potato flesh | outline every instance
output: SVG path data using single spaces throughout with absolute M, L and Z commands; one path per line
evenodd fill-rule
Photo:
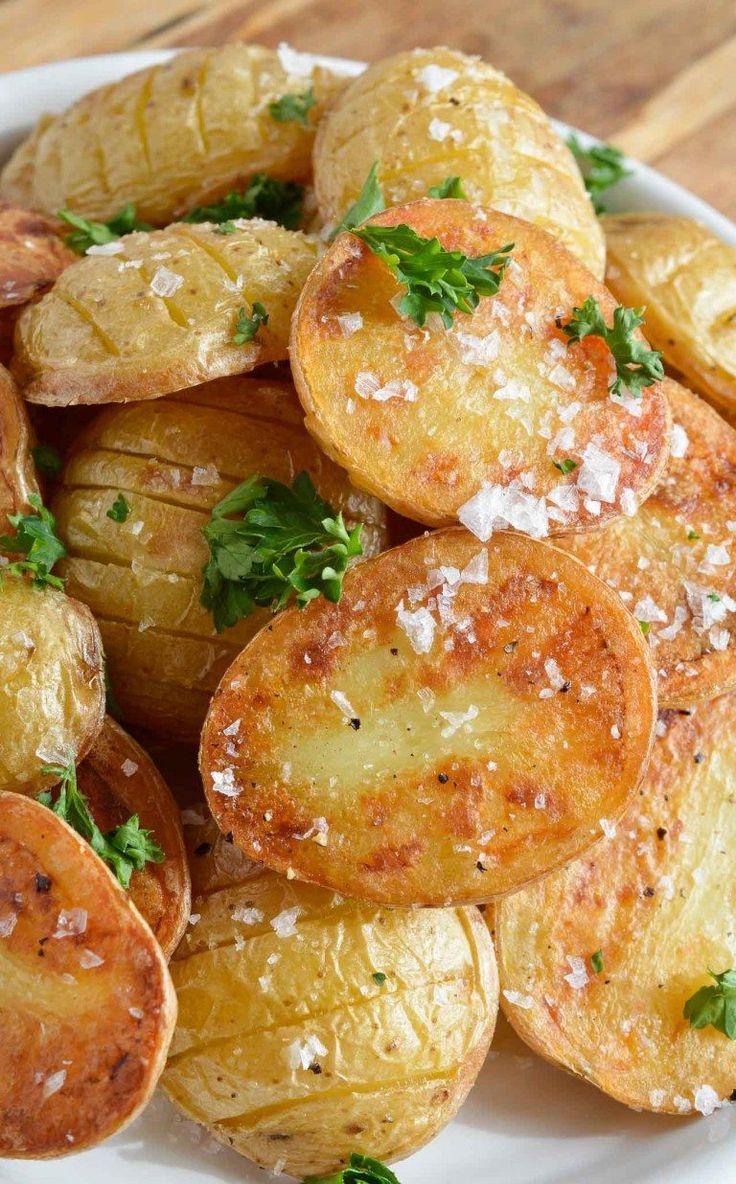
M 304 74 L 287 71 L 274 50 L 234 43 L 215 49 L 197 49 L 177 55 L 172 61 L 145 69 L 81 98 L 64 115 L 43 119 L 34 133 L 17 151 L 0 175 L 0 195 L 51 213 L 66 205 L 83 215 L 106 221 L 132 200 L 141 220 L 164 226 L 193 207 L 244 185 L 255 172 L 264 171 L 282 179 L 305 180 L 310 176 L 314 126 L 326 102 L 343 84 L 325 69 L 310 69 Z M 313 83 L 318 104 L 310 114 L 311 126 L 274 121 L 267 105 L 287 93 L 301 93 Z
M 600 818 L 620 815 L 640 779 L 649 750 L 654 708 L 652 676 L 641 632 L 614 593 L 561 552 L 517 535 L 499 535 L 486 545 L 456 529 L 418 538 L 348 572 L 338 606 L 316 601 L 305 610 L 284 613 L 250 643 L 229 670 L 214 699 L 203 732 L 199 766 L 215 818 L 250 857 L 355 897 L 397 905 L 476 902 L 507 892 L 569 860 L 600 836 Z M 433 620 L 429 647 L 418 653 L 409 637 L 417 622 L 398 620 L 401 607 Z M 441 574 L 481 568 L 487 555 L 489 571 L 477 583 L 455 580 L 454 593 Z M 322 818 L 325 844 L 303 841 Z
M 733 805 L 736 781 L 732 739 L 736 713 L 736 699 L 731 695 L 697 707 L 691 716 L 666 711 L 642 795 L 598 852 L 502 902 L 497 909 L 496 928 L 504 1009 L 517 1031 L 537 1051 L 632 1107 L 684 1114 L 730 1097 L 736 1075 L 736 1045 L 711 1027 L 693 1030 L 681 1014 L 685 1001 L 707 982 L 707 967 L 719 972 L 736 963 L 736 900 L 731 863 L 736 818 Z M 563 977 L 571 972 L 568 956 L 583 957 L 588 980 L 576 990 Z M 593 973 L 590 954 L 602 951 L 603 972 Z
M 476 910 L 387 911 L 360 905 L 308 885 L 293 884 L 264 870 L 195 899 L 200 920 L 185 938 L 171 966 L 180 1005 L 179 1024 L 162 1084 L 174 1101 L 224 1141 L 262 1165 L 301 1176 L 336 1169 L 357 1148 L 384 1159 L 407 1154 L 435 1134 L 455 1112 L 473 1082 L 493 1033 L 497 1001 L 497 984 L 492 949 L 482 939 L 482 921 Z M 277 927 L 291 928 L 283 918 L 295 908 L 293 936 L 279 936 Z M 374 973 L 386 973 L 386 983 L 376 983 Z
M 447 48 L 404 52 L 374 64 L 349 85 L 333 105 L 319 129 L 315 149 L 315 179 L 320 211 L 325 222 L 338 221 L 355 199 L 375 160 L 387 205 L 399 205 L 425 196 L 430 187 L 458 174 L 469 200 L 535 223 L 558 239 L 600 279 L 603 274 L 605 254 L 603 236 L 573 157 L 537 103 L 490 65 Z
M 40 773 L 41 765 L 67 763 L 70 754 L 79 760 L 87 753 L 102 726 L 105 700 L 102 672 L 102 649 L 99 632 L 89 609 L 53 588 L 36 589 L 22 578 L 4 575 L 0 587 L 0 668 L 4 672 L 0 685 L 0 789 L 36 794 L 46 780 Z
M 404 292 L 385 264 L 352 235 L 340 236 L 310 274 L 293 321 L 290 357 L 308 428 L 334 460 L 348 469 L 355 484 L 381 497 L 392 509 L 430 525 L 451 525 L 462 507 L 486 484 L 515 494 L 535 523 L 527 529 L 538 536 L 596 528 L 642 501 L 653 488 L 666 460 L 668 412 L 659 384 L 646 389 L 633 414 L 610 399 L 611 354 L 599 337 L 569 347 L 556 319 L 570 320 L 573 308 L 594 295 L 610 324 L 615 304 L 608 291 L 551 238 L 530 224 L 459 201 L 421 201 L 377 215 L 375 225 L 407 224 L 423 237 L 438 237 L 444 246 L 477 258 L 515 242 L 512 258 L 497 295 L 483 298 L 473 314 L 457 313 L 449 331 L 435 317 L 421 330 L 391 304 Z M 610 466 L 614 488 L 605 488 L 590 467 Z M 359 313 L 361 326 L 346 335 L 342 316 Z M 384 390 L 376 397 L 365 396 L 366 379 Z M 555 466 L 571 460 L 576 467 L 566 474 Z M 610 458 L 601 462 L 595 448 Z

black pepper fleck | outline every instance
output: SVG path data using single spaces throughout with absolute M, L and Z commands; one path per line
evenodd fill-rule
M 704 753 L 699 752 L 694 755 L 694 760 L 696 764 L 701 764 L 704 760 Z
M 438 776 L 438 780 L 441 784 L 445 784 L 448 780 L 448 774 L 444 773 L 440 773 Z
M 209 853 L 211 849 L 211 843 L 205 841 L 200 844 L 195 848 L 194 853 L 197 856 L 201 856 L 205 855 Z
M 655 889 L 650 886 L 646 886 L 643 892 L 643 896 L 649 898 L 653 897 L 655 894 Z
M 314 1062 L 308 1066 L 309 1071 L 317 1075 L 322 1074 L 322 1067 L 318 1062 Z
M 52 883 L 51 878 L 42 873 L 38 872 L 35 875 L 35 887 L 37 892 L 41 893 L 45 893 L 50 890 Z
M 668 833 L 666 828 L 660 826 L 657 829 L 657 835 L 660 840 L 664 839 Z
M 349 722 L 351 728 L 356 731 L 360 729 L 361 723 L 360 718 L 351 718 Z

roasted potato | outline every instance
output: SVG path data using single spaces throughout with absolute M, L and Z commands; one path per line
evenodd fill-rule
M 388 910 L 347 900 L 322 889 L 291 882 L 266 870 L 246 868 L 217 887 L 212 882 L 194 902 L 196 919 L 170 965 L 179 1000 L 179 1019 L 162 1085 L 173 1101 L 219 1139 L 264 1167 L 299 1177 L 336 1170 L 357 1150 L 388 1160 L 405 1156 L 433 1137 L 453 1117 L 474 1082 L 492 1038 L 499 993 L 492 945 L 478 910 Z M 205 853 L 197 862 L 207 865 L 213 856 Z
M 103 833 L 125 822 L 132 815 L 137 815 L 142 826 L 150 830 L 165 856 L 164 863 L 147 862 L 142 870 L 132 872 L 129 894 L 167 956 L 173 953 L 186 927 L 191 905 L 190 880 L 178 806 L 169 788 L 148 754 L 109 715 L 92 749 L 77 771 L 78 786 L 88 801 L 93 818 Z
M 306 426 L 333 459 L 347 468 L 355 484 L 374 493 L 400 513 L 430 525 L 451 525 L 472 498 L 467 518 L 487 507 L 488 526 L 514 526 L 536 536 L 596 528 L 620 513 L 633 513 L 655 486 L 666 460 L 669 411 L 659 383 L 647 389 L 635 405 L 636 416 L 609 396 L 611 353 L 601 338 L 591 336 L 571 347 L 555 320 L 571 318 L 573 308 L 594 295 L 609 321 L 616 304 L 603 286 L 548 234 L 526 222 L 455 200 L 420 201 L 375 216 L 370 225 L 406 225 L 474 258 L 514 243 L 512 259 L 496 296 L 483 298 L 473 314 L 457 313 L 450 331 L 439 322 L 420 330 L 393 307 L 401 288 L 388 267 L 353 235 L 341 234 L 307 279 L 293 323 L 290 356 L 296 385 L 306 412 Z
M 309 178 L 314 130 L 327 102 L 344 84 L 342 80 L 285 47 L 279 50 L 234 43 L 217 48 L 191 50 L 89 93 L 61 115 L 42 117 L 32 135 L 18 148 L 0 175 L 0 198 L 53 213 L 63 206 L 95 219 L 107 220 L 129 201 L 135 204 L 139 219 L 163 226 L 195 207 L 245 184 L 253 174 L 263 170 L 275 177 L 300 181 Z M 315 101 L 303 124 L 298 120 L 278 122 L 268 105 L 289 93 L 301 94 L 313 86 Z
M 602 279 L 605 258 L 604 237 L 573 157 L 538 104 L 499 71 L 479 59 L 443 47 L 402 52 L 375 63 L 350 83 L 335 101 L 318 129 L 314 156 L 315 182 L 320 212 L 326 222 L 336 222 L 355 200 L 374 162 L 387 205 L 400 205 L 426 196 L 428 189 L 452 175 L 460 176 L 464 192 L 470 200 L 536 224 L 560 240 L 598 279 Z
M 42 214 L 0 202 L 0 309 L 25 304 L 53 284 L 58 275 L 71 263 L 76 260 L 76 255 L 63 244 L 61 223 Z
M 619 818 L 639 783 L 648 759 L 654 724 L 654 678 L 642 632 L 615 593 L 564 552 L 519 535 L 501 534 L 485 545 L 456 528 L 418 538 L 348 571 L 339 605 L 316 599 L 303 610 L 286 610 L 250 642 L 229 669 L 215 695 L 203 730 L 200 759 L 204 788 L 218 824 L 251 859 L 354 897 L 392 905 L 438 905 L 482 901 L 515 889 L 584 851 L 602 836 L 601 820 Z
M 49 809 L 26 797 L 4 792 L 0 794 L 0 861 L 3 869 L 0 896 L 0 1012 L 3 1018 L 3 1038 L 0 1048 L 0 1157 L 41 1158 L 61 1156 L 93 1146 L 129 1123 L 148 1101 L 163 1066 L 176 1017 L 176 999 L 160 947 L 126 894 L 88 844 Z
M 66 764 L 70 756 L 79 762 L 91 748 L 102 727 L 105 707 L 102 648 L 99 631 L 89 608 L 51 587 L 36 588 L 24 577 L 5 574 L 0 570 L 0 790 L 15 790 L 32 795 L 49 780 L 40 774 L 41 765 Z
M 16 330 L 16 351 L 13 366 L 29 401 L 53 406 L 148 399 L 201 383 L 208 379 L 245 372 L 259 364 L 286 359 L 290 319 L 299 293 L 317 254 L 314 239 L 258 219 L 239 221 L 233 233 L 221 234 L 210 224 L 177 224 L 162 231 L 133 233 L 118 241 L 114 253 L 88 255 L 62 273 L 51 291 L 21 314 Z M 252 340 L 237 344 L 234 339 L 240 309 L 250 315 L 253 303 L 264 305 L 268 318 Z
M 241 648 L 271 616 L 264 608 L 218 637 L 210 613 L 201 605 L 202 569 L 209 555 L 202 530 L 214 505 L 235 485 L 255 472 L 288 482 L 301 470 L 308 470 L 321 494 L 352 521 L 365 521 L 363 543 L 368 555 L 380 551 L 386 533 L 383 506 L 351 488 L 344 474 L 322 455 L 303 428 L 301 409 L 290 382 L 239 378 L 222 380 L 167 399 L 110 408 L 99 414 L 84 432 L 65 469 L 52 506 L 71 556 L 58 567 L 67 580 L 67 590 L 90 606 L 100 624 L 113 688 L 126 720 L 174 738 L 196 744 L 212 691 Z M 131 509 L 124 523 L 113 521 L 107 512 L 121 491 Z
M 703 225 L 689 219 L 656 212 L 610 215 L 603 219 L 608 249 L 606 284 L 624 305 L 646 305 L 647 333 L 652 345 L 662 352 L 667 363 L 684 377 L 684 381 L 731 419 L 736 421 L 736 248 L 721 241 Z
M 657 673 L 659 705 L 683 707 L 736 687 L 736 635 L 732 632 L 736 617 L 736 561 L 730 553 L 736 531 L 736 433 L 713 409 L 669 378 L 665 383 L 674 418 L 671 455 L 665 475 L 656 490 L 634 516 L 613 522 L 605 531 L 561 539 L 559 545 L 572 552 L 619 593 L 647 635 Z
M 736 723 L 736 697 L 727 695 L 690 713 L 663 712 L 652 762 L 639 798 L 602 847 L 558 873 L 500 902 L 495 916 L 503 1008 L 520 1036 L 536 1051 L 631 1107 L 677 1114 L 708 1113 L 730 1097 L 736 1080 L 736 1045 L 711 1026 L 695 1031 L 683 1016 L 684 1003 L 708 981 L 708 969 L 719 972 L 736 965 L 736 895 L 732 864 L 733 838 L 736 842 L 736 759 L 732 740 Z
M 8 521 L 8 516 L 28 508 L 28 494 L 38 493 L 37 479 L 30 451 L 32 433 L 24 405 L 10 373 L 0 363 L 0 534 L 13 533 Z

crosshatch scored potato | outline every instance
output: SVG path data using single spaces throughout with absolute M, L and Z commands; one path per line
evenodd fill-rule
M 351 522 L 363 521 L 363 544 L 366 555 L 380 551 L 385 539 L 385 513 L 378 501 L 351 488 L 344 473 L 323 456 L 303 428 L 302 413 L 291 382 L 236 378 L 203 385 L 171 398 L 104 410 L 84 431 L 68 463 L 52 505 L 71 556 L 59 566 L 69 592 L 90 606 L 99 621 L 112 684 L 124 718 L 164 735 L 196 744 L 210 698 L 223 674 L 243 646 L 272 615 L 261 609 L 218 636 L 209 611 L 201 605 L 202 570 L 209 553 L 202 531 L 213 506 L 239 482 L 256 473 L 289 483 L 300 470 L 308 470 L 320 493 Z M 125 522 L 119 523 L 106 516 L 119 491 L 130 508 Z
M 309 237 L 259 219 L 237 220 L 233 233 L 222 235 L 210 224 L 177 224 L 156 232 L 131 234 L 84 257 L 63 273 L 49 293 L 22 313 L 16 329 L 15 369 L 29 401 L 55 406 L 79 403 L 99 403 L 152 398 L 220 377 L 252 370 L 256 365 L 286 359 L 290 318 L 299 293 L 316 256 L 316 245 Z M 237 345 L 233 340 L 239 311 L 244 308 L 249 316 L 253 302 L 263 304 L 269 318 L 252 341 Z
M 161 949 L 130 900 L 88 844 L 50 810 L 26 797 L 3 792 L 0 796 L 0 860 L 3 868 L 0 895 L 0 1013 L 3 1019 L 3 1039 L 0 1045 L 0 1155 L 15 1158 L 57 1157 L 95 1145 L 131 1121 L 148 1101 L 164 1062 L 176 1015 L 176 1000 Z
M 736 1044 L 711 1026 L 695 1031 L 683 1016 L 684 1002 L 709 981 L 708 970 L 719 973 L 736 965 L 736 907 L 732 855 L 736 833 L 736 762 L 733 745 L 736 699 L 731 695 L 697 706 L 693 713 L 663 712 L 652 762 L 639 798 L 601 848 L 540 883 L 504 900 L 497 908 L 496 931 L 504 1009 L 520 1036 L 538 1052 L 634 1108 L 684 1114 L 697 1110 L 707 1114 L 730 1097 L 736 1080 Z M 596 973 L 589 958 L 599 950 L 603 968 Z
M 608 292 L 550 236 L 525 222 L 446 198 L 419 202 L 380 214 L 368 225 L 408 225 L 423 237 L 437 236 L 444 247 L 477 257 L 516 243 L 498 294 L 484 299 L 472 314 L 457 313 L 452 330 L 433 324 L 421 329 L 398 313 L 392 303 L 402 289 L 385 264 L 353 235 L 341 234 L 312 272 L 300 298 L 292 329 L 291 364 L 310 431 L 359 486 L 376 494 L 396 510 L 429 525 L 450 525 L 468 501 L 466 526 L 479 515 L 537 536 L 593 528 L 622 513 L 632 513 L 655 486 L 667 457 L 668 410 L 660 384 L 644 390 L 642 399 L 617 405 L 609 396 L 611 353 L 599 337 L 569 347 L 554 318 L 569 320 L 573 308 L 594 295 L 610 324 L 615 303 Z M 573 460 L 578 467 L 563 473 L 554 465 Z
M 0 363 L 0 534 L 13 533 L 8 521 L 8 516 L 27 509 L 29 494 L 38 493 L 36 474 L 30 451 L 32 434 L 24 404 L 10 373 Z
M 76 256 L 62 241 L 61 223 L 35 211 L 31 211 L 0 202 L 0 309 L 24 304 L 52 284 L 59 274 L 70 264 L 76 260 Z
M 653 674 L 641 630 L 615 593 L 565 553 L 520 535 L 501 534 L 484 546 L 466 532 L 456 529 L 427 535 L 352 568 L 338 606 L 316 600 L 303 611 L 287 610 L 256 636 L 230 668 L 215 695 L 203 730 L 200 763 L 205 791 L 218 824 L 253 859 L 358 898 L 398 905 L 457 903 L 484 900 L 517 888 L 588 848 L 627 806 L 649 757 L 655 711 Z
M 245 184 L 256 172 L 265 171 L 278 178 L 300 181 L 310 178 L 314 126 L 329 99 L 344 83 L 295 52 L 234 43 L 222 47 L 188 51 L 87 94 L 60 116 L 44 116 L 31 136 L 17 150 L 0 175 L 0 195 L 12 201 L 52 213 L 67 205 L 79 214 L 106 221 L 132 201 L 141 220 L 164 226 L 188 211 Z M 315 100 L 306 127 L 298 121 L 278 122 L 269 111 L 269 103 L 289 93 L 301 94 L 313 84 Z
M 386 1161 L 405 1156 L 433 1137 L 453 1117 L 473 1083 L 489 1046 L 497 1014 L 498 985 L 492 944 L 479 910 L 388 910 L 351 901 L 320 888 L 289 881 L 269 871 L 255 868 L 223 880 L 220 870 L 198 873 L 211 887 L 193 903 L 198 924 L 190 929 L 170 966 L 179 1001 L 179 1019 L 162 1085 L 173 1101 L 219 1139 L 264 1167 L 299 1177 L 337 1170 L 356 1149 Z M 196 864 L 211 864 L 216 847 L 192 859 Z
M 337 97 L 319 127 L 315 147 L 315 182 L 321 215 L 326 222 L 336 222 L 353 203 L 374 161 L 387 205 L 399 205 L 425 196 L 429 188 L 456 174 L 470 200 L 539 225 L 558 239 L 600 279 L 604 271 L 604 238 L 574 158 L 540 107 L 499 71 L 479 59 L 443 47 L 402 52 L 372 65 Z
M 736 559 L 731 555 L 736 533 L 736 433 L 713 409 L 669 378 L 665 383 L 674 418 L 671 453 L 666 473 L 656 490 L 634 517 L 617 520 L 603 531 L 560 540 L 560 545 L 572 552 L 619 593 L 647 635 L 657 673 L 660 705 L 685 706 L 736 686 L 736 636 L 733 631 L 736 609 Z

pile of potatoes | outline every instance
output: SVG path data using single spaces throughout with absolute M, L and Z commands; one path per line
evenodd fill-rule
M 709 1113 L 728 1099 L 736 1078 L 736 1044 L 713 1024 L 697 1030 L 682 1017 L 686 999 L 736 962 L 736 894 L 726 857 L 735 828 L 736 602 L 736 253 L 698 224 L 659 213 L 596 215 L 573 156 L 538 105 L 491 65 L 446 48 L 397 53 L 348 82 L 292 50 L 233 45 L 182 54 L 89 94 L 61 115 L 44 117 L 0 171 L 0 844 L 0 998 L 9 1039 L 0 1051 L 0 1156 L 61 1156 L 99 1143 L 141 1112 L 158 1082 L 182 1111 L 257 1165 L 300 1178 L 338 1172 L 355 1152 L 386 1161 L 409 1155 L 452 1119 L 481 1071 L 500 1007 L 531 1048 L 638 1110 Z M 338 600 L 252 613 L 220 633 L 201 599 L 209 517 L 222 498 L 254 474 L 288 484 L 302 471 L 363 542 Z M 445 324 L 402 316 L 397 276 L 352 232 L 334 233 L 371 174 L 384 196 L 368 227 L 403 227 L 474 260 L 511 248 L 498 290 Z M 668 368 L 636 398 L 611 396 L 612 354 L 599 336 L 568 343 L 562 325 L 591 297 L 609 321 L 618 307 L 647 305 L 645 334 Z M 48 805 L 67 762 L 102 833 L 136 815 L 161 849 L 122 886 L 88 842 Z M 184 219 L 263 174 L 306 187 L 299 229 L 254 217 L 222 225 Z M 33 578 L 13 529 L 44 499 L 64 547 L 53 586 Z M 144 226 L 75 255 L 59 210 L 106 223 L 130 202 Z M 233 339 L 240 309 L 268 310 L 256 334 Z M 459 177 L 463 198 L 428 194 Z M 59 466 L 33 464 L 53 449 Z

